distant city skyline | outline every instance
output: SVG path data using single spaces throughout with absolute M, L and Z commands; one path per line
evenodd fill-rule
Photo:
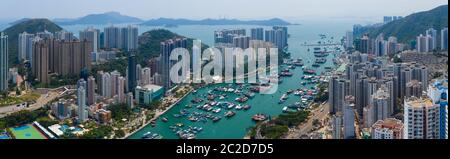
M 429 10 L 441 5 L 448 4 L 448 0 L 395 0 L 397 1 L 385 0 L 370 1 L 364 0 L 322 0 L 318 1 L 304 0 L 249 0 L 243 1 L 231 0 L 216 0 L 212 1 L 208 0 L 154 0 L 150 1 L 144 0 L 83 0 L 71 1 L 49 0 L 30 1 L 28 0 L 4 0 L 2 4 L 2 14 L 0 14 L 0 20 L 11 20 L 23 18 L 47 18 L 51 19 L 60 18 L 76 18 L 91 14 L 95 14 L 113 11 L 145 20 L 162 17 L 171 18 L 187 18 L 192 19 L 215 18 L 263 19 L 276 17 L 287 19 L 320 19 L 324 18 L 341 19 L 355 19 L 376 20 L 380 19 L 385 15 L 405 16 L 417 12 Z

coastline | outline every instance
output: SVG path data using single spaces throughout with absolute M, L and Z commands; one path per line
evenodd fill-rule
M 119 139 L 127 139 L 132 135 L 141 130 L 147 126 L 153 121 L 159 118 L 159 116 L 163 115 L 164 114 L 175 106 L 182 100 L 192 92 L 193 91 L 192 89 L 188 91 L 185 95 L 180 98 L 174 103 L 168 107 L 163 111 L 157 114 L 155 114 L 155 116 L 150 120 L 143 125 L 137 129 L 130 133 L 128 133 L 122 138 Z

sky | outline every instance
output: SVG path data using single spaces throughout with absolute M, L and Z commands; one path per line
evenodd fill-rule
M 448 4 L 448 0 L 1 0 L 0 9 L 0 19 L 41 18 L 76 18 L 89 14 L 116 11 L 126 15 L 132 16 L 144 19 L 150 19 L 162 17 L 173 18 L 187 18 L 192 19 L 215 18 L 228 18 L 251 19 L 273 18 L 275 17 L 287 19 L 318 19 L 322 18 L 345 19 L 380 19 L 385 15 L 396 15 L 405 16 L 415 12 L 429 10 L 443 4 Z

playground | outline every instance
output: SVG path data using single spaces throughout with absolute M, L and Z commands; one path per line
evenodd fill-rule
M 16 139 L 48 139 L 32 125 L 30 124 L 27 125 L 25 125 L 17 127 L 11 128 L 9 129 L 12 134 L 12 136 Z

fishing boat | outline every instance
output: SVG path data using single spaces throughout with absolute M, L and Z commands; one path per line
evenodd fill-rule
M 288 99 L 288 94 L 283 94 L 281 98 L 280 99 L 280 100 L 284 100 Z
M 217 122 L 221 120 L 221 117 L 214 117 L 212 120 L 213 122 Z
M 290 89 L 286 92 L 286 94 L 290 94 L 294 92 L 294 90 Z
M 266 115 L 262 114 L 257 114 L 253 116 L 252 119 L 252 120 L 257 122 L 266 120 L 267 119 Z
M 326 63 L 327 59 L 326 61 L 326 58 L 319 58 L 315 60 L 315 62 L 320 64 L 325 63 Z
M 154 120 L 153 119 L 150 123 L 151 126 L 154 127 L 156 126 L 156 121 Z
M 314 69 L 306 68 L 304 70 L 305 75 L 306 74 L 316 74 L 316 71 Z
M 312 67 L 320 67 L 320 64 L 316 62 L 313 64 L 312 63 Z
M 236 113 L 233 111 L 229 111 L 225 113 L 225 117 L 229 118 L 233 117 Z
M 219 113 L 221 110 L 221 108 L 216 108 L 218 109 L 213 110 L 213 113 Z
M 233 109 L 231 108 L 235 107 L 235 104 L 231 103 L 229 103 L 227 107 L 229 109 Z

